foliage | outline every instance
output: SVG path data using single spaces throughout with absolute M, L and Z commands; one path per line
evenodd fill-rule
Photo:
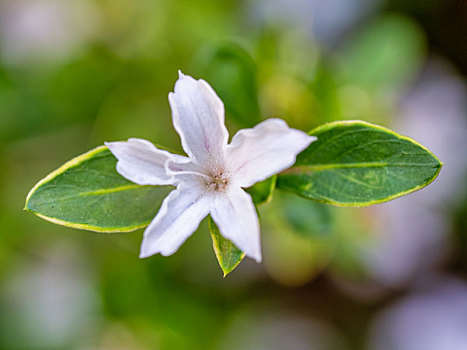
M 349 206 L 366 206 L 390 200 L 420 189 L 434 180 L 441 168 L 441 163 L 433 154 L 411 139 L 399 135 L 387 129 L 359 121 L 329 123 L 313 130 L 309 133 L 319 138 L 298 156 L 295 165 L 281 174 L 277 179 L 277 188 L 293 192 L 310 199 L 336 205 Z M 33 188 L 27 198 L 25 208 L 45 219 L 65 226 L 101 232 L 124 232 L 147 226 L 167 193 L 167 186 L 142 186 L 131 183 L 116 172 L 116 161 L 106 147 L 100 147 L 72 160 L 50 174 Z M 214 222 L 210 219 L 209 226 L 217 259 L 225 275 L 231 272 L 244 258 L 244 254 L 230 241 L 222 237 Z M 275 176 L 252 187 L 249 191 L 256 205 L 269 201 L 272 196 L 276 183 Z
M 399 113 L 401 100 L 407 102 L 407 92 L 424 85 L 419 72 L 428 68 L 425 47 L 426 35 L 414 20 L 380 9 L 339 33 L 339 40 L 331 43 L 319 40 L 304 27 L 315 23 L 304 10 L 305 24 L 299 19 L 289 17 L 291 10 L 269 15 L 260 11 L 265 2 L 226 1 L 74 1 L 3 2 L 1 31 L 0 70 L 0 308 L 0 349 L 132 348 L 137 349 L 230 349 L 234 339 L 259 336 L 269 323 L 257 321 L 256 316 L 299 312 L 301 321 L 312 319 L 325 326 L 339 324 L 338 335 L 352 342 L 339 348 L 360 348 L 368 334 L 368 324 L 385 304 L 377 296 L 395 296 L 373 289 L 373 268 L 363 250 L 373 248 L 385 225 L 380 213 L 393 214 L 394 205 L 409 205 L 422 197 L 448 224 L 458 209 L 433 197 L 433 193 L 445 193 L 446 175 L 457 165 L 450 163 L 437 181 L 424 191 L 392 203 L 360 209 L 334 207 L 277 189 L 271 202 L 260 206 L 264 263 L 258 266 L 245 260 L 227 280 L 220 279 L 207 225 L 201 225 L 199 232 L 191 237 L 179 253 L 167 258 L 137 259 L 142 230 L 129 234 L 95 234 L 53 225 L 22 211 L 25 196 L 39 179 L 71 158 L 107 141 L 141 137 L 178 150 L 180 142 L 171 124 L 167 97 L 179 70 L 211 82 L 225 102 L 228 130 L 257 124 L 252 118 L 280 117 L 292 127 L 307 131 L 330 121 L 358 119 L 394 128 L 401 133 L 414 137 Z M 236 96 L 227 97 L 233 84 L 223 67 L 239 65 L 253 74 L 256 86 L 243 88 L 258 99 L 259 117 L 242 115 L 255 110 L 255 103 L 238 107 Z M 83 27 L 90 33 L 69 51 L 66 47 L 55 47 L 53 40 L 62 37 L 72 43 L 77 37 L 64 35 L 56 23 L 68 28 L 67 17 L 56 18 L 73 3 L 84 4 L 83 11 L 75 11 L 80 23 L 69 25 L 77 34 Z M 415 137 L 448 160 L 440 148 L 442 133 L 429 136 L 433 121 L 427 120 Z M 61 53 L 57 59 L 39 56 L 34 52 L 24 50 L 21 57 L 10 55 L 12 48 L 26 49 L 37 41 L 45 51 Z M 448 29 L 428 13 L 439 13 L 439 6 L 419 4 L 427 25 Z M 448 240 L 453 232 L 464 242 L 463 209 L 453 227 L 443 229 Z M 226 46 L 248 52 L 250 64 L 238 63 L 243 54 L 221 54 Z M 320 12 L 324 15 L 362 12 L 364 7 Z M 24 31 L 24 18 L 29 26 L 42 25 L 45 31 Z M 19 14 L 22 25 L 6 31 Z M 309 284 L 318 273 L 327 275 L 317 283 Z M 412 212 L 421 209 L 416 206 L 406 213 L 413 223 Z M 409 223 L 390 216 L 400 227 Z M 453 259 L 456 272 L 466 270 Z M 306 288 L 284 288 L 280 285 L 302 285 Z M 439 114 L 440 123 L 447 126 L 444 113 Z M 420 236 L 407 234 L 408 244 Z M 294 331 L 301 329 L 302 323 L 292 323 Z M 437 42 L 448 42 L 435 32 Z M 209 75 L 211 58 L 216 69 Z M 358 302 L 347 295 L 358 293 Z M 37 9 L 23 15 L 23 8 Z M 464 182 L 451 185 L 462 190 Z M 61 11 L 49 10 L 59 4 Z M 243 332 L 245 319 L 249 333 Z M 336 286 L 344 292 L 335 293 Z

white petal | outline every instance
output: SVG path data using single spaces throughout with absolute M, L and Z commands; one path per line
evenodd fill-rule
M 228 193 L 216 198 L 215 204 L 211 210 L 211 215 L 214 221 L 217 225 L 222 235 L 226 238 L 230 240 L 241 250 L 248 256 L 254 259 L 258 262 L 261 262 L 261 257 L 260 234 L 258 216 L 254 205 L 250 195 L 240 188 L 233 188 Z
M 196 186 L 189 186 L 183 183 L 179 188 L 171 192 L 165 199 L 157 215 L 144 232 L 144 237 L 141 248 L 140 258 L 144 258 L 159 253 L 165 256 L 170 255 L 177 251 L 182 244 L 197 228 L 202 220 L 209 212 L 210 204 L 209 199 L 202 194 Z
M 226 161 L 230 171 L 235 177 L 237 184 L 242 187 L 248 187 L 273 175 L 292 166 L 295 162 L 296 156 L 308 146 L 312 142 L 316 140 L 316 137 L 310 136 L 304 132 L 295 129 L 289 128 L 283 120 L 279 119 L 269 119 L 250 129 L 241 129 L 233 138 L 231 144 L 227 146 L 226 153 Z
M 180 76 L 175 85 L 174 93 L 169 93 L 169 100 L 172 110 L 174 126 L 181 138 L 182 145 L 185 151 L 191 158 L 195 159 L 201 164 L 211 164 L 211 162 L 218 162 L 223 159 L 224 151 L 228 138 L 228 133 L 224 123 L 224 107 L 222 102 L 211 87 L 203 80 L 196 80 L 179 72 Z
M 168 173 L 174 177 L 174 183 L 177 184 L 185 182 L 195 182 L 196 186 L 203 185 L 206 181 L 206 179 L 210 179 L 207 175 L 205 169 L 199 165 L 195 163 L 189 158 L 184 157 L 191 160 L 186 162 L 174 161 L 169 161 L 166 165 Z
M 117 171 L 124 177 L 131 181 L 141 185 L 164 185 L 173 184 L 174 180 L 172 175 L 167 173 L 165 164 L 170 161 L 178 162 L 189 161 L 188 158 L 172 154 L 166 151 L 157 149 L 151 142 L 141 139 L 132 138 L 127 141 L 117 142 L 106 142 L 105 144 L 118 160 L 117 167 Z

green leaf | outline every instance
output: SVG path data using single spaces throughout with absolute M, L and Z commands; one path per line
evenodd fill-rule
M 224 273 L 224 277 L 236 268 L 245 256 L 245 254 L 235 246 L 232 242 L 221 235 L 219 229 L 211 218 L 209 218 L 209 227 L 213 243 L 213 247 L 218 261 L 221 268 Z M 275 188 L 276 180 L 276 176 L 273 176 L 265 180 L 254 185 L 246 190 L 251 196 L 256 206 L 269 202 L 271 200 L 273 192 Z
M 257 183 L 252 186 L 252 187 L 245 189 L 251 196 L 253 201 L 256 205 L 260 205 L 269 202 L 272 198 L 273 193 L 276 185 L 276 181 L 277 177 L 275 175 L 265 180 Z
M 310 134 L 317 136 L 318 140 L 314 142 L 298 156 L 295 165 L 278 176 L 277 187 L 300 195 L 304 197 L 326 203 L 342 206 L 366 206 L 387 201 L 407 194 L 422 188 L 432 182 L 438 174 L 442 165 L 438 158 L 421 145 L 407 137 L 401 136 L 388 129 L 360 121 L 341 121 L 323 125 L 311 131 Z
M 302 236 L 311 238 L 316 237 L 325 237 L 330 236 L 333 230 L 333 225 L 332 208 L 329 206 L 315 201 L 311 201 L 293 194 L 284 192 L 285 196 L 281 196 L 279 201 L 280 209 L 284 217 L 294 230 L 294 232 Z
M 216 257 L 223 272 L 225 277 L 238 266 L 244 257 L 246 255 L 240 250 L 229 240 L 223 237 L 220 232 L 217 226 L 214 222 L 210 216 L 209 219 L 209 229 L 212 237 L 213 247 Z
M 253 60 L 246 50 L 240 46 L 232 43 L 228 43 L 213 49 L 201 51 L 198 55 L 195 66 L 197 67 L 201 66 L 200 74 L 212 85 L 223 101 L 226 109 L 226 114 L 234 120 L 241 128 L 252 127 L 261 121 L 257 90 L 256 73 L 256 69 Z
M 127 180 L 116 172 L 116 159 L 105 146 L 101 146 L 71 160 L 39 182 L 29 193 L 26 200 L 25 209 L 48 221 L 69 227 L 100 232 L 129 232 L 147 226 L 157 213 L 162 201 L 172 188 L 168 186 L 143 186 L 135 184 Z
M 346 46 L 343 55 L 343 62 L 345 62 L 346 72 L 345 76 L 350 84 L 357 84 L 370 89 L 393 88 L 400 91 L 402 87 L 407 86 L 407 82 L 414 78 L 422 65 L 425 53 L 425 47 L 423 33 L 413 21 L 403 16 L 391 14 L 375 19 L 350 38 L 350 42 Z

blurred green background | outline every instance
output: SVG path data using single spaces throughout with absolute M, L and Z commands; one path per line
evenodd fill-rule
M 172 0 L 0 0 L 0 349 L 312 349 L 467 350 L 467 222 L 467 156 L 467 102 L 464 76 L 467 71 L 467 3 L 461 0 L 430 1 L 370 0 L 260 0 L 254 1 Z M 56 226 L 21 210 L 28 191 L 37 181 L 69 159 L 105 142 L 138 136 L 179 151 L 180 141 L 172 126 L 167 96 L 173 89 L 178 70 L 211 83 L 226 104 L 226 121 L 231 133 L 270 117 L 284 118 L 292 127 L 307 130 L 325 122 L 344 119 L 360 119 L 387 126 L 424 144 L 446 164 L 437 180 L 424 190 L 389 203 L 363 209 L 333 208 L 277 191 L 272 202 L 261 207 L 263 264 L 246 259 L 225 280 L 217 263 L 205 221 L 174 256 L 137 259 L 143 230 L 127 234 L 99 234 Z

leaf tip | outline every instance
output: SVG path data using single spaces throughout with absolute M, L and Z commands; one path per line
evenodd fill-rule
M 227 268 L 225 268 L 221 266 L 221 268 L 223 272 L 223 278 L 226 278 L 228 274 L 229 275 L 238 265 L 237 263 L 235 266 Z
M 33 212 L 34 214 L 34 212 L 29 206 L 29 194 L 25 201 L 24 206 L 22 209 L 24 211 Z

